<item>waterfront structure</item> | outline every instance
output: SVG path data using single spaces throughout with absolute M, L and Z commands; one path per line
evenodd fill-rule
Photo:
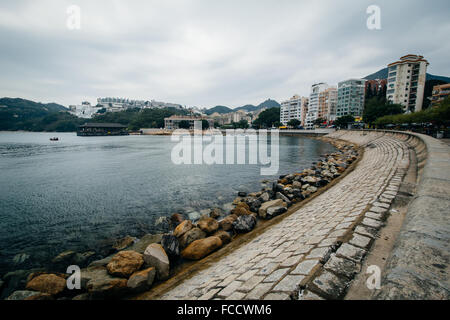
M 122 124 L 114 123 L 86 123 L 80 126 L 79 125 L 77 132 L 77 136 L 109 136 L 128 135 L 127 126 Z
M 280 121 L 285 127 L 290 120 L 296 119 L 300 121 L 303 127 L 304 124 L 305 114 L 304 114 L 307 109 L 308 105 L 308 98 L 299 96 L 295 95 L 288 100 L 281 102 L 280 113 Z
M 386 96 L 387 100 L 393 103 L 403 105 L 405 111 L 416 112 L 422 110 L 426 77 L 428 62 L 424 57 L 419 55 L 410 54 L 401 57 L 399 61 L 394 62 L 388 65 L 388 79 Z
M 319 97 L 320 93 L 324 91 L 330 87 L 328 84 L 324 83 L 318 83 L 313 85 L 312 84 L 308 107 L 308 111 L 306 115 L 305 122 L 304 126 L 308 129 L 312 129 L 314 127 L 314 123 L 319 117 Z
M 450 96 L 450 84 L 444 84 L 442 85 L 438 85 L 433 87 L 432 95 L 431 100 L 431 105 L 432 107 L 436 107 L 445 99 Z
M 187 116 L 173 115 L 169 117 L 164 119 L 165 129 L 173 130 L 175 129 L 179 129 L 179 125 L 181 121 L 188 121 L 189 123 L 189 129 L 194 129 L 194 121 L 200 121 L 204 120 L 208 121 L 210 129 L 211 127 L 212 129 L 214 125 L 214 121 L 213 119 L 201 116 Z
M 330 87 L 319 93 L 319 101 L 318 118 L 325 119 L 327 123 L 329 123 L 336 120 L 336 112 L 338 92 L 336 87 Z
M 338 83 L 338 95 L 336 115 L 338 118 L 347 115 L 352 115 L 356 117 L 360 117 L 363 115 L 365 95 L 365 79 L 350 79 Z

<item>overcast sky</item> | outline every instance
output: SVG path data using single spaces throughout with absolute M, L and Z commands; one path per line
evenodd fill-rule
M 450 1 L 370 0 L 263 1 L 259 0 L 151 1 L 91 1 L 70 0 L 10 1 L 0 0 L 0 97 L 18 97 L 44 102 L 56 102 L 64 105 L 77 104 L 85 100 L 95 103 L 97 97 L 111 96 L 179 103 L 188 106 L 209 107 L 220 105 L 235 107 L 247 104 L 257 104 L 269 98 L 281 101 L 297 94 L 308 96 L 312 84 L 318 82 L 333 84 L 352 77 L 362 77 L 375 72 L 408 53 L 422 54 L 430 62 L 429 73 L 450 77 Z M 369 30 L 366 25 L 368 5 L 377 4 L 381 10 L 381 30 Z M 67 7 L 77 4 L 81 10 L 81 30 L 71 30 L 67 26 Z

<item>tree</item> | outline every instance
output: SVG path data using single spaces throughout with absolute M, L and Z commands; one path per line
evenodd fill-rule
M 313 123 L 315 124 L 313 125 L 320 125 L 324 123 L 325 121 L 326 123 L 326 119 L 322 118 L 318 118 L 316 119 L 315 119 Z
M 372 97 L 365 105 L 363 116 L 363 121 L 368 124 L 372 124 L 378 118 L 388 115 L 392 115 L 399 114 L 403 113 L 403 106 L 399 104 L 392 104 L 391 102 L 387 102 L 385 99 L 381 99 L 376 97 Z
M 190 122 L 186 120 L 183 120 L 179 122 L 178 127 L 181 129 L 189 129 L 190 127 Z
M 336 127 L 342 128 L 346 128 L 349 123 L 354 123 L 354 117 L 351 115 L 347 115 L 337 118 L 335 122 L 333 123 L 337 126 Z
M 301 125 L 301 121 L 300 121 L 297 119 L 292 119 L 286 124 L 290 127 L 296 128 Z
M 202 122 L 202 129 L 205 130 L 209 129 L 209 122 L 207 120 L 203 119 Z
M 275 123 L 279 124 L 280 120 L 280 109 L 281 108 L 277 107 L 275 108 L 271 108 L 261 112 L 259 116 L 253 123 L 256 128 L 267 128 L 271 127 L 275 125 Z
M 244 120 L 240 120 L 237 124 L 238 127 L 244 129 L 250 128 L 249 127 L 249 125 L 247 120 L 243 119 Z

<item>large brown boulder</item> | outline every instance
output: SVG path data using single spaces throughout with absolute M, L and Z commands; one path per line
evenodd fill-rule
M 121 251 L 115 255 L 107 265 L 107 269 L 110 274 L 116 276 L 127 278 L 132 274 L 140 269 L 144 262 L 142 254 L 138 253 L 134 251 Z
M 232 226 L 233 222 L 239 217 L 236 215 L 232 214 L 227 216 L 219 222 L 219 225 L 222 230 L 227 231 L 231 230 L 232 228 Z
M 215 219 L 208 217 L 203 217 L 197 224 L 197 225 L 200 229 L 208 234 L 211 234 L 218 230 L 219 226 L 219 224 Z
M 66 280 L 63 278 L 54 274 L 42 274 L 32 279 L 26 284 L 26 289 L 37 291 L 44 293 L 47 293 L 51 295 L 56 295 L 60 294 L 65 290 L 66 286 Z
M 193 225 L 191 221 L 189 220 L 185 220 L 177 226 L 173 232 L 173 235 L 179 238 L 180 237 L 193 228 Z
M 220 230 L 213 234 L 213 236 L 219 237 L 221 240 L 223 245 L 228 244 L 230 241 L 231 243 L 231 237 L 229 233 L 225 231 L 221 230 Z
M 232 210 L 231 209 L 231 214 L 233 214 L 237 216 L 240 216 L 247 215 L 251 214 L 251 211 L 243 206 L 237 206 L 237 207 Z
M 159 244 L 154 243 L 149 245 L 146 249 L 144 253 L 144 260 L 147 267 L 154 267 L 156 270 L 156 275 L 159 280 L 163 280 L 168 278 L 170 273 L 170 266 L 169 259 L 163 247 Z
M 183 235 L 179 240 L 180 246 L 183 248 L 187 247 L 190 244 L 194 241 L 197 240 L 202 239 L 206 237 L 206 233 L 199 228 L 194 228 L 183 234 Z
M 220 238 L 215 236 L 212 236 L 207 238 L 194 241 L 186 248 L 182 252 L 183 258 L 191 260 L 197 260 L 201 259 L 222 246 L 222 242 Z

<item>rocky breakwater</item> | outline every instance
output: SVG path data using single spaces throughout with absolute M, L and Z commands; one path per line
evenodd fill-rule
M 119 240 L 113 245 L 116 253 L 100 260 L 93 261 L 85 268 L 81 269 L 81 288 L 76 290 L 67 290 L 66 281 L 69 275 L 54 272 L 34 273 L 28 276 L 25 289 L 13 292 L 8 299 L 72 299 L 76 300 L 121 298 L 149 290 L 157 282 L 164 281 L 173 275 L 175 266 L 182 267 L 185 261 L 193 261 L 202 259 L 231 242 L 239 234 L 247 233 L 257 228 L 259 220 L 269 220 L 288 211 L 289 207 L 310 197 L 343 173 L 358 157 L 358 151 L 355 145 L 339 142 L 332 142 L 339 150 L 334 153 L 325 155 L 310 168 L 299 172 L 280 176 L 276 181 L 265 181 L 264 186 L 260 191 L 251 193 L 239 192 L 237 197 L 226 212 L 218 208 L 203 211 L 203 215 L 198 220 L 191 220 L 183 214 L 176 213 L 169 217 L 162 217 L 161 221 L 165 221 L 171 230 L 167 234 L 147 235 L 139 239 L 128 237 Z M 65 252 L 59 255 L 56 260 L 72 260 L 77 254 Z

